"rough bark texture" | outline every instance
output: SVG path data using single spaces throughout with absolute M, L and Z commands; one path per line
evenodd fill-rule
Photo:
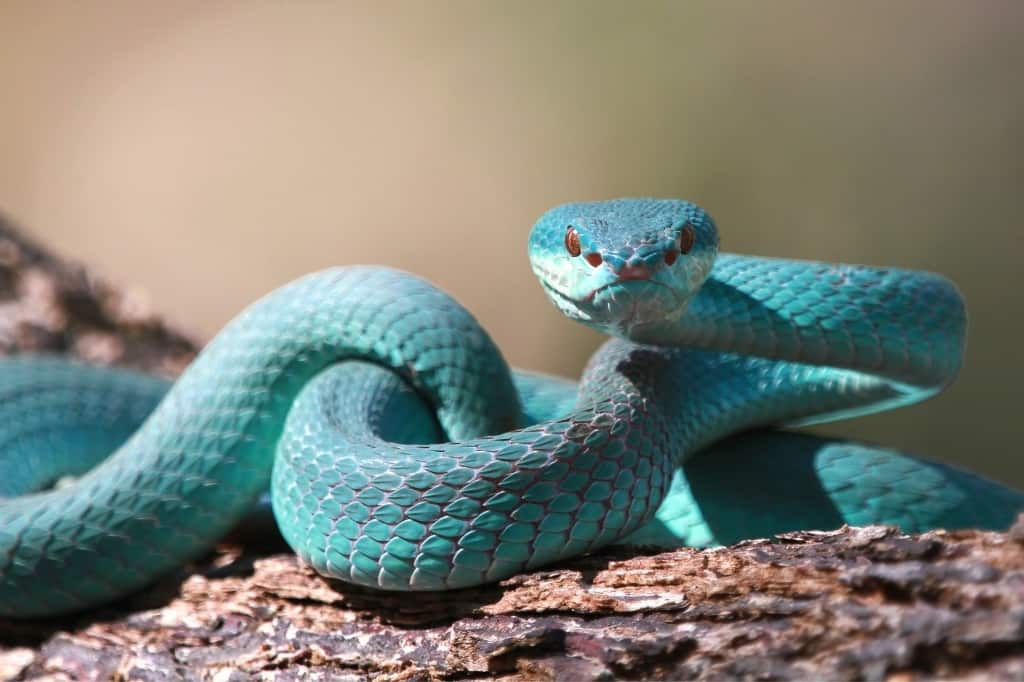
M 139 292 L 127 292 L 108 285 L 79 265 L 61 260 L 22 234 L 0 215 L 0 355 L 22 352 L 67 354 L 95 364 L 118 364 L 172 377 L 181 372 L 194 356 L 198 345 L 185 335 L 170 329 L 151 311 L 144 295 Z
M 684 550 L 642 556 L 615 549 L 483 588 L 450 593 L 382 594 L 323 580 L 278 546 L 224 544 L 203 561 L 188 566 L 122 603 L 59 622 L 0 622 L 0 679 L 206 679 L 229 681 L 255 678 L 404 680 L 501 678 L 560 679 L 911 679 L 941 677 L 964 679 L 1024 678 L 1024 516 L 1009 533 L 935 532 L 912 537 L 882 526 L 796 533 L 711 551 Z M 169 329 L 134 298 L 51 256 L 0 222 L 0 353 L 48 351 L 68 353 L 93 362 L 122 364 L 174 376 L 192 358 L 196 343 Z

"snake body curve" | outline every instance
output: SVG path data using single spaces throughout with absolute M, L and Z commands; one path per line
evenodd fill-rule
M 341 267 L 306 276 L 256 301 L 217 336 L 172 387 L 150 378 L 51 359 L 15 358 L 0 364 L 0 617 L 48 616 L 89 607 L 127 594 L 207 549 L 240 519 L 269 484 L 277 523 L 296 553 L 325 576 L 390 590 L 444 590 L 492 581 L 614 542 L 708 545 L 772 530 L 771 521 L 808 529 L 843 523 L 900 523 L 908 531 L 940 526 L 1005 527 L 1024 504 L 1024 496 L 967 473 L 879 448 L 779 433 L 727 436 L 756 427 L 813 423 L 906 404 L 933 395 L 952 380 L 960 366 L 966 323 L 963 303 L 952 283 L 931 273 L 717 254 L 718 231 L 703 209 L 681 200 L 628 199 L 557 207 L 543 216 L 530 233 L 530 260 L 550 298 L 569 317 L 616 335 L 591 358 L 580 384 L 507 369 L 499 351 L 467 311 L 428 283 L 406 273 L 379 267 Z M 83 475 L 71 486 L 39 490 L 67 472 Z

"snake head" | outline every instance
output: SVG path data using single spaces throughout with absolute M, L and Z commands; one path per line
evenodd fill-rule
M 531 231 L 528 248 L 531 265 L 551 301 L 567 316 L 603 332 L 624 338 L 633 338 L 645 327 L 679 319 L 690 301 L 710 274 L 718 248 L 718 235 L 713 221 L 703 209 L 688 201 L 667 199 L 619 199 L 610 201 L 566 204 L 550 210 L 541 217 Z

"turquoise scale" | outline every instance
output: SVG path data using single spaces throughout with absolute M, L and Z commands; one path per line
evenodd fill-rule
M 960 366 L 966 325 L 963 303 L 951 283 L 931 273 L 718 254 L 715 225 L 702 209 L 685 201 L 631 199 L 560 206 L 542 217 L 529 236 L 530 263 L 553 303 L 569 317 L 614 335 L 591 359 L 580 383 L 508 369 L 496 347 L 466 310 L 429 284 L 409 274 L 376 267 L 337 268 L 306 276 L 255 302 L 219 334 L 173 386 L 128 372 L 87 367 L 60 359 L 16 358 L 0 364 L 0 617 L 50 616 L 87 608 L 121 597 L 204 551 L 249 512 L 269 486 L 274 516 L 283 536 L 303 560 L 328 577 L 386 590 L 449 590 L 500 579 L 614 543 L 709 546 L 798 529 L 887 522 L 913 532 L 939 527 L 1006 528 L 1024 505 L 1023 495 L 955 468 L 878 447 L 770 430 L 873 412 L 925 399 L 949 384 Z M 50 487 L 65 476 L 80 476 L 75 484 Z

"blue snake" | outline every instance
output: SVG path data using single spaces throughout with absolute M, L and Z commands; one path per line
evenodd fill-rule
M 51 358 L 17 357 L 0 362 L 0 617 L 40 617 L 80 610 L 119 598 L 206 551 L 248 512 L 268 485 L 279 530 L 299 556 L 324 576 L 384 590 L 448 590 L 491 582 L 613 543 L 708 546 L 779 530 L 833 527 L 842 523 L 897 523 L 910 532 L 942 526 L 1006 527 L 1024 504 L 1024 496 L 962 471 L 881 448 L 755 428 L 809 424 L 904 405 L 934 395 L 953 379 L 961 363 L 966 325 L 964 304 L 952 283 L 931 273 L 719 254 L 716 226 L 704 209 L 682 200 L 625 199 L 559 206 L 542 216 L 529 234 L 529 261 L 550 299 L 566 316 L 613 336 L 591 359 L 579 383 L 509 369 L 497 348 L 465 308 L 414 275 L 382 267 L 340 267 L 304 276 L 252 304 L 220 332 L 172 386 L 151 377 Z M 53 485 L 67 475 L 79 477 L 70 485 Z

